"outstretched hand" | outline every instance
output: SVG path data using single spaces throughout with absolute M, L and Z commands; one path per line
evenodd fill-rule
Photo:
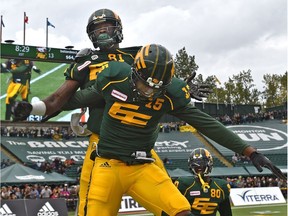
M 11 110 L 12 114 L 13 121 L 22 121 L 27 119 L 31 112 L 33 107 L 32 106 L 29 102 L 23 101 L 16 101 L 12 106 Z
M 204 99 L 202 98 L 206 98 L 210 95 L 209 94 L 213 92 L 210 85 L 206 84 L 202 84 L 196 83 L 195 85 L 192 81 L 195 77 L 196 76 L 196 72 L 193 72 L 191 76 L 186 79 L 186 82 L 189 87 L 189 91 L 191 98 L 193 98 L 199 101 L 201 101 Z
M 279 178 L 284 180 L 287 181 L 287 176 L 285 176 L 279 168 L 274 165 L 273 164 L 269 159 L 262 154 L 258 152 L 254 151 L 250 156 L 250 158 L 253 164 L 259 172 L 261 172 L 263 171 L 262 167 L 266 167 L 267 168 L 275 175 Z
M 41 74 L 41 70 L 37 68 L 33 68 L 33 69 L 36 73 Z

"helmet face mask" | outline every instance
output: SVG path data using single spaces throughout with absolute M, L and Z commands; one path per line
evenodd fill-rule
M 89 37 L 95 48 L 100 48 L 100 50 L 105 49 L 109 49 L 116 45 L 117 44 L 121 43 L 123 39 L 122 28 L 122 23 L 120 18 L 117 14 L 112 11 L 108 9 L 101 9 L 96 11 L 90 16 L 86 30 Z
M 193 174 L 196 175 L 200 174 L 202 176 L 206 176 L 210 173 L 211 173 L 213 166 L 213 160 L 212 156 L 209 151 L 203 148 L 197 148 L 192 151 L 188 159 L 188 165 Z
M 144 101 L 150 101 L 155 99 L 164 95 L 168 85 L 170 85 L 175 70 L 174 63 L 172 56 L 168 50 L 164 47 L 160 45 L 152 44 L 143 47 L 139 50 L 135 58 L 134 63 L 132 67 L 132 81 L 134 90 L 137 94 L 137 100 Z
M 132 79 L 133 85 L 135 89 L 135 92 L 137 92 L 137 96 L 138 100 L 143 101 L 150 101 L 162 96 L 163 95 L 165 94 L 166 88 L 165 86 L 163 87 L 155 85 L 151 80 L 153 79 L 150 77 L 146 80 L 145 80 L 136 72 L 135 68 L 132 68 Z

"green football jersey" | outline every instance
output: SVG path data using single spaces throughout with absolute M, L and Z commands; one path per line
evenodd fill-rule
M 9 69 L 12 74 L 12 78 L 13 82 L 18 83 L 22 83 L 20 84 L 26 85 L 27 81 L 31 78 L 31 72 L 33 65 L 33 63 L 29 60 L 15 60 L 15 63 L 8 61 L 10 62 L 7 66 L 8 70 Z
M 104 111 L 104 115 L 100 132 L 100 140 L 98 144 L 98 150 L 100 155 L 104 157 L 113 158 L 128 162 L 137 162 L 136 156 L 151 157 L 151 151 L 157 138 L 158 130 L 158 124 L 162 116 L 166 113 L 187 105 L 190 101 L 190 97 L 187 93 L 186 83 L 180 79 L 173 78 L 172 83 L 168 88 L 165 96 L 158 98 L 154 101 L 144 103 L 135 100 L 135 91 L 133 91 L 131 79 L 131 66 L 125 63 L 113 62 L 108 62 L 104 71 L 99 73 L 95 84 L 95 88 L 104 98 L 106 103 Z M 186 89 L 180 92 L 179 89 Z
M 217 210 L 221 216 L 232 216 L 230 201 L 229 197 L 230 193 L 230 186 L 224 179 L 211 178 L 209 184 L 210 188 L 205 192 L 203 190 L 200 183 L 199 179 L 193 176 L 189 177 L 181 177 L 177 179 L 174 183 L 178 188 L 180 192 L 184 195 L 191 205 L 191 210 L 194 215 L 199 215 L 216 216 Z
M 71 66 L 65 70 L 64 75 L 67 80 L 74 80 L 80 83 L 80 89 L 84 89 L 94 84 L 94 83 L 97 78 L 97 74 L 101 72 L 104 68 L 103 65 L 105 65 L 107 61 L 127 62 L 130 66 L 134 61 L 134 57 L 138 51 L 142 47 L 134 46 L 136 47 L 131 47 L 115 49 L 108 52 L 92 51 L 89 54 L 82 57 L 78 57 L 76 63 L 69 65 Z M 90 105 L 89 110 L 89 117 L 87 123 L 87 128 L 91 131 L 95 133 L 99 134 L 100 127 L 103 115 L 103 108 L 96 108 Z M 81 101 L 77 101 L 70 100 L 68 103 L 64 105 L 63 110 L 72 110 L 76 108 L 83 107 Z M 95 124 L 96 121 L 99 124 Z

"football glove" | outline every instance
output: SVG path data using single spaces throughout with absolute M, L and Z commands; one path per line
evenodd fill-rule
M 274 165 L 273 164 L 269 159 L 262 154 L 258 152 L 254 151 L 250 156 L 250 160 L 251 160 L 253 164 L 259 172 L 261 172 L 263 171 L 262 167 L 265 167 L 269 169 L 273 174 L 279 178 L 284 180 L 287 181 L 287 177 L 283 174 L 281 170 Z
M 37 68 L 33 68 L 34 71 L 39 74 L 41 73 L 41 70 Z
M 213 92 L 210 85 L 206 84 L 193 83 L 192 81 L 195 77 L 196 76 L 196 72 L 193 72 L 192 75 L 185 80 L 187 84 L 189 87 L 189 91 L 191 98 L 193 98 L 199 101 L 201 101 L 204 99 L 202 98 L 207 98 L 209 94 Z
M 12 105 L 11 109 L 13 121 L 22 121 L 27 119 L 31 112 L 33 107 L 32 106 L 29 102 L 23 101 L 17 101 Z

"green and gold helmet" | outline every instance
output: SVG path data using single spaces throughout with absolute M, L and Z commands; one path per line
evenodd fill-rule
M 111 48 L 116 44 L 118 44 L 122 42 L 123 38 L 122 27 L 122 23 L 120 18 L 116 13 L 111 10 L 107 9 L 100 9 L 94 12 L 93 12 L 91 16 L 89 17 L 87 26 L 86 31 L 95 48 L 105 49 L 109 49 Z M 107 25 L 108 22 L 110 26 L 105 26 Z
M 200 174 L 206 176 L 204 175 L 208 175 L 212 170 L 213 166 L 213 160 L 212 156 L 209 151 L 204 148 L 195 148 L 191 153 L 188 159 L 188 166 L 192 173 L 196 175 Z
M 138 52 L 135 57 L 134 62 L 132 69 L 132 81 L 137 92 L 140 98 L 148 100 L 154 99 L 161 96 L 165 93 L 167 87 L 171 82 L 175 69 L 174 62 L 171 54 L 164 46 L 156 44 L 148 44 L 150 45 L 143 46 Z

